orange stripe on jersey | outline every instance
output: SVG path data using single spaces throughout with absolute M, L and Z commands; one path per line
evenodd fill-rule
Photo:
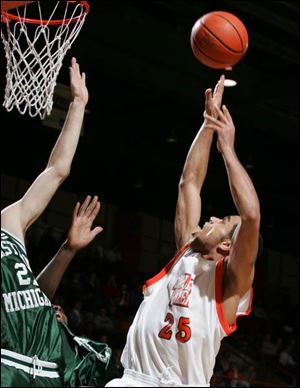
M 158 274 L 146 281 L 143 287 L 143 290 L 157 282 L 161 279 L 165 276 L 165 274 L 166 276 L 180 256 L 181 257 L 184 252 L 190 247 L 190 243 L 189 242 L 185 244 L 176 254 L 166 265 Z
M 235 331 L 237 327 L 236 321 L 231 325 L 229 325 L 224 313 L 222 302 L 222 285 L 223 271 L 223 267 L 224 259 L 220 259 L 217 263 L 215 275 L 215 286 L 216 304 L 217 312 L 220 323 L 226 334 L 228 335 Z M 250 314 L 253 295 L 253 290 L 251 287 L 251 293 L 248 306 L 246 312 L 241 312 L 236 314 L 236 319 L 240 316 L 245 316 Z
M 222 287 L 223 269 L 223 265 L 224 259 L 220 259 L 217 263 L 215 275 L 215 286 L 216 304 L 217 312 L 220 323 L 222 327 L 226 334 L 227 335 L 231 334 L 236 328 L 236 324 L 230 325 L 229 324 L 226 318 L 223 310 L 222 299 Z
M 251 288 L 251 290 L 249 291 L 251 291 L 249 304 L 247 309 L 246 312 L 241 312 L 239 313 L 238 311 L 237 315 L 237 318 L 241 316 L 248 316 L 250 313 L 252 309 L 252 305 L 253 293 L 253 288 Z

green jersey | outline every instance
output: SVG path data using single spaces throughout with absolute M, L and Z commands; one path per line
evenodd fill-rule
M 87 386 L 93 387 L 100 386 L 104 386 L 111 378 L 111 365 L 109 365 L 111 354 L 111 349 L 105 344 L 90 340 L 89 339 L 75 336 L 62 322 L 60 325 L 62 341 L 63 341 L 63 350 L 64 358 L 66 362 L 64 374 L 64 387 Z
M 64 366 L 62 355 L 62 341 L 58 324 L 54 311 L 49 300 L 39 287 L 30 267 L 25 247 L 23 243 L 6 231 L 1 229 L 1 261 L 2 287 L 1 310 L 1 364 L 22 370 L 32 375 L 32 370 L 37 364 L 38 376 L 53 378 L 55 381 L 62 373 Z M 33 365 L 35 359 L 37 363 Z M 59 382 L 57 386 L 62 386 Z
M 74 336 L 66 326 L 58 322 L 50 301 L 40 289 L 30 267 L 24 245 L 15 237 L 6 231 L 1 230 L 1 261 L 2 283 L 1 317 L 1 386 L 63 386 L 67 387 L 80 386 L 104 386 L 106 382 L 112 379 L 111 368 L 108 369 L 111 353 L 110 348 L 105 344 Z

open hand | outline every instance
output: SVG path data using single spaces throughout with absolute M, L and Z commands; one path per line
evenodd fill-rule
M 72 223 L 68 233 L 67 243 L 70 250 L 77 251 L 87 246 L 103 229 L 102 227 L 98 226 L 92 229 L 93 220 L 94 221 L 100 210 L 100 203 L 96 195 L 92 200 L 91 196 L 87 196 L 85 200 L 81 206 L 78 201 L 73 212 Z
M 71 94 L 74 99 L 82 101 L 85 105 L 87 104 L 88 100 L 88 91 L 86 85 L 86 76 L 84 72 L 81 75 L 79 65 L 77 62 L 76 58 L 73 57 L 71 61 L 71 65 L 69 68 L 70 84 Z

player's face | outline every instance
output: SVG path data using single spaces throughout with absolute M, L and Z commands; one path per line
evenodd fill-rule
M 68 324 L 68 320 L 66 315 L 65 315 L 64 311 L 61 306 L 57 305 L 53 305 L 54 310 L 55 310 L 57 321 L 60 322 L 64 323 L 66 325 Z
M 222 237 L 220 238 L 224 238 L 229 235 L 235 225 L 240 223 L 242 221 L 241 220 L 240 216 L 227 216 L 222 219 L 217 217 L 212 216 L 214 217 L 210 217 L 209 221 L 204 224 L 202 230 L 203 233 L 213 239 L 214 235 L 217 235 Z

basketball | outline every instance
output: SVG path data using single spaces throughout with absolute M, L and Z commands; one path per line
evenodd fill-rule
M 248 47 L 248 35 L 247 30 L 243 23 L 237 17 L 230 13 L 221 11 L 214 11 L 204 15 L 195 22 L 191 32 L 191 44 L 192 50 L 195 56 L 203 65 L 216 69 L 230 67 L 236 64 L 242 59 L 246 52 Z

